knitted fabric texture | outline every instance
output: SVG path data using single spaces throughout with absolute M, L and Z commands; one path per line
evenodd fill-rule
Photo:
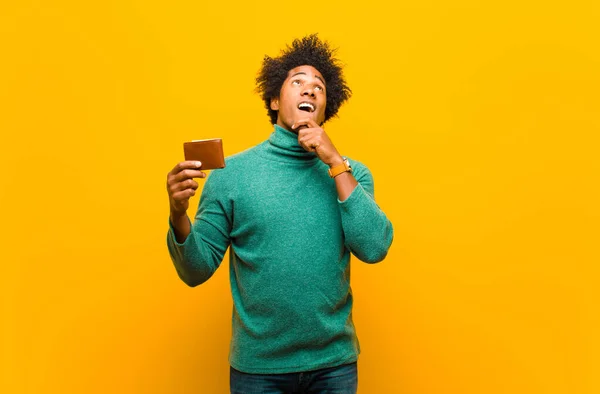
M 392 242 L 393 232 L 391 223 L 374 201 L 373 181 L 370 171 L 361 163 L 350 160 L 358 185 L 344 202 L 339 201 L 334 180 L 328 176 L 327 166 L 314 155 L 298 145 L 297 135 L 275 125 L 275 129 L 268 140 L 250 149 L 226 159 L 226 167 L 212 172 L 206 180 L 191 232 L 184 243 L 177 243 L 171 227 L 167 236 L 168 248 L 179 277 L 190 286 L 195 286 L 209 279 L 219 266 L 229 245 L 230 278 L 233 301 L 232 332 L 229 361 L 232 367 L 245 373 L 283 373 L 305 371 L 336 366 L 355 361 L 360 351 L 352 318 L 353 299 L 350 284 L 350 253 L 365 262 L 374 263 L 384 258 Z

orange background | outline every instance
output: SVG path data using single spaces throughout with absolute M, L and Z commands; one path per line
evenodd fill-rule
M 168 215 L 165 175 L 181 158 L 183 140 L 223 137 L 227 155 L 264 141 L 272 130 L 260 99 L 252 90 L 264 54 L 274 55 L 294 38 L 316 32 L 337 46 L 354 96 L 325 128 L 342 153 L 365 162 L 375 175 L 377 201 L 395 225 L 395 241 L 385 262 L 372 267 L 354 260 L 352 283 L 356 298 L 355 319 L 363 351 L 359 363 L 359 393 L 461 394 L 530 393 L 600 393 L 599 201 L 600 9 L 597 2 L 571 1 L 560 7 L 553 2 L 422 1 L 391 6 L 385 1 L 307 3 L 261 2 L 255 4 L 191 1 L 123 1 L 87 2 L 58 0 L 5 2 L 0 6 L 0 148 L 1 272 L 0 393 L 228 393 L 227 357 L 231 315 L 227 260 L 210 281 L 192 290 L 178 280 L 165 246 Z

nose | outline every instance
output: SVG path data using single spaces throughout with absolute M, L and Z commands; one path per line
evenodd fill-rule
M 302 94 L 303 95 L 309 95 L 309 96 L 314 98 L 315 96 L 314 90 L 312 86 L 307 86 L 303 89 Z

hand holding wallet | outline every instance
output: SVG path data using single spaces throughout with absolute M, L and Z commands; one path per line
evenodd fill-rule
M 216 138 L 217 139 L 195 140 L 188 142 L 184 142 L 184 156 L 186 161 L 193 160 L 200 161 L 202 164 L 200 170 L 207 170 L 224 168 L 225 166 L 224 156 L 222 144 L 222 139 Z

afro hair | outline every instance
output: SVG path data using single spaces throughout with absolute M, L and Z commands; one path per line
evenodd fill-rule
M 270 109 L 271 99 L 279 97 L 281 89 L 289 71 L 299 66 L 307 65 L 313 67 L 319 71 L 325 80 L 326 86 L 326 97 L 325 122 L 336 115 L 342 103 L 349 99 L 352 93 L 345 80 L 342 73 L 342 67 L 334 56 L 335 52 L 326 41 L 320 41 L 316 34 L 312 34 L 301 39 L 296 39 L 282 51 L 279 57 L 272 58 L 268 56 L 264 56 L 262 67 L 256 79 L 256 90 L 261 96 L 267 109 L 272 124 L 277 123 L 278 111 Z

